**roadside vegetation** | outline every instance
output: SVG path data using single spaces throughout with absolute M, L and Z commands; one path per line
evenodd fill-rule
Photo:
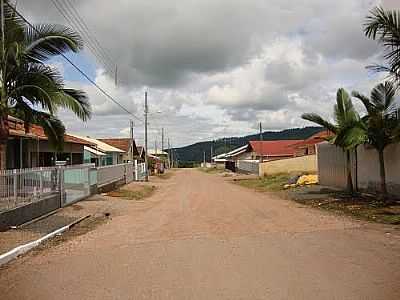
M 281 174 L 271 175 L 259 178 L 244 179 L 238 180 L 234 180 L 234 182 L 241 186 L 253 189 L 257 191 L 264 192 L 270 192 L 279 191 L 283 190 L 283 186 L 288 183 L 291 176 L 286 173 Z
M 201 167 L 197 169 L 205 173 L 210 174 L 218 174 L 226 172 L 226 170 L 225 169 L 213 168 L 201 168 Z
M 382 201 L 373 195 L 365 194 L 349 195 L 347 191 L 342 191 L 338 189 L 324 187 L 317 185 L 302 186 L 286 189 L 283 186 L 289 182 L 293 175 L 284 173 L 284 174 L 269 175 L 262 178 L 258 178 L 234 180 L 233 182 L 241 186 L 252 189 L 259 192 L 275 193 L 278 197 L 292 201 L 315 208 L 325 210 L 342 215 L 346 215 L 360 219 L 375 222 L 396 225 L 400 225 L 400 201 Z
M 154 192 L 156 188 L 155 186 L 149 185 L 139 185 L 132 189 L 118 189 L 114 191 L 107 193 L 108 196 L 120 198 L 127 200 L 142 200 L 151 196 Z

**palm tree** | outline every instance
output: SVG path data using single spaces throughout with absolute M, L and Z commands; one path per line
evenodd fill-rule
M 364 105 L 368 114 L 362 119 L 364 124 L 365 135 L 366 142 L 375 148 L 378 153 L 380 168 L 381 190 L 382 196 L 386 197 L 387 193 L 386 178 L 384 155 L 384 151 L 387 146 L 398 141 L 400 136 L 400 129 L 399 108 L 395 102 L 395 96 L 396 90 L 392 82 L 387 81 L 387 82 L 379 84 L 372 89 L 370 98 L 367 97 L 357 92 L 353 92 L 352 95 L 360 100 Z
M 79 90 L 65 88 L 61 74 L 56 69 L 45 64 L 48 60 L 62 53 L 70 51 L 76 52 L 83 48 L 82 38 L 70 28 L 61 25 L 43 24 L 30 26 L 22 19 L 10 5 L 8 0 L 4 0 L 4 41 L 1 36 L 0 63 L 0 150 L 0 169 L 6 169 L 6 150 L 9 133 L 8 126 L 8 115 L 13 115 L 24 120 L 26 129 L 29 129 L 29 124 L 34 123 L 42 126 L 51 143 L 56 146 L 58 151 L 62 146 L 65 130 L 61 121 L 56 116 L 57 111 L 62 108 L 71 110 L 79 118 L 85 121 L 90 117 L 91 113 L 90 105 L 85 93 Z
M 387 62 L 387 65 L 374 65 L 369 67 L 378 72 L 383 71 L 389 73 L 389 77 L 400 86 L 400 11 L 386 11 L 381 7 L 377 7 L 372 10 L 371 11 L 369 16 L 367 16 L 364 26 L 364 32 L 367 37 L 376 40 L 384 46 L 384 57 Z
M 364 140 L 362 137 L 363 132 L 358 125 L 360 122 L 360 118 L 352 103 L 351 98 L 347 92 L 341 87 L 337 92 L 336 103 L 334 106 L 334 116 L 336 123 L 336 125 L 326 120 L 317 114 L 313 113 L 307 113 L 302 115 L 303 119 L 313 122 L 324 127 L 333 133 L 332 137 L 328 139 L 329 142 L 343 149 L 346 155 L 347 190 L 352 195 L 354 194 L 354 190 L 351 167 L 351 150 L 353 149 Z

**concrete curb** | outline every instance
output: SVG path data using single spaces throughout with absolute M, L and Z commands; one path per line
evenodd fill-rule
M 75 225 L 87 218 L 91 216 L 92 215 L 87 215 L 71 223 L 52 232 L 36 240 L 23 245 L 18 246 L 11 250 L 5 253 L 0 255 L 0 266 L 1 266 L 7 263 L 21 255 L 38 246 L 45 241 L 52 238 L 53 237 L 66 231 Z

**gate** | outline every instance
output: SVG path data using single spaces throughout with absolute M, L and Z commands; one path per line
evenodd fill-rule
M 62 198 L 62 207 L 67 205 L 78 201 L 90 195 L 90 179 L 89 172 L 92 167 L 93 169 L 93 164 L 88 164 L 86 165 L 67 166 L 61 168 L 61 179 L 63 183 L 61 196 Z

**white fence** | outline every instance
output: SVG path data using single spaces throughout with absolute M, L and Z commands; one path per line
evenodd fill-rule
M 13 209 L 39 200 L 45 197 L 59 192 L 60 182 L 60 170 L 56 167 L 49 167 L 47 168 L 21 169 L 17 170 L 6 170 L 0 171 L 0 212 Z
M 97 170 L 97 183 L 98 187 L 101 187 L 108 184 L 121 180 L 125 178 L 125 165 L 127 164 L 117 164 L 119 165 L 114 165 L 98 167 Z
M 253 174 L 259 174 L 259 163 L 258 161 L 250 160 L 238 160 L 237 163 L 237 170 L 240 171 Z
M 38 201 L 50 195 L 60 195 L 61 202 L 59 206 L 64 206 L 83 199 L 91 194 L 91 187 L 101 187 L 114 182 L 122 181 L 126 183 L 143 180 L 146 173 L 144 163 L 136 163 L 131 163 L 100 167 L 96 168 L 94 164 L 89 164 L 28 169 L 10 170 L 0 171 L 0 213 L 6 211 Z

